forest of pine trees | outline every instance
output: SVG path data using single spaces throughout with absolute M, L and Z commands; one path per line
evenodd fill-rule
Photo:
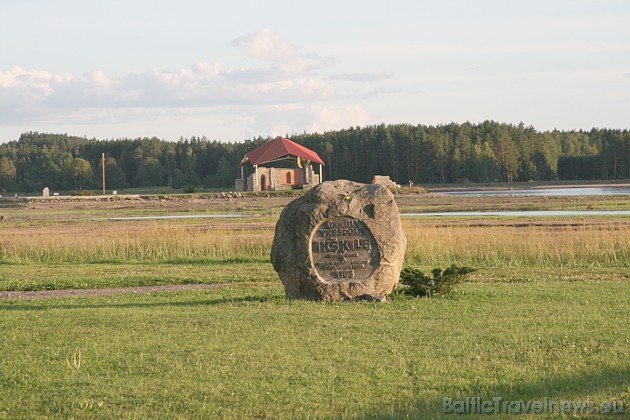
M 531 127 L 487 121 L 478 124 L 466 123 L 434 126 L 401 124 L 360 127 L 322 133 L 293 135 L 291 139 L 317 152 L 325 162 L 324 179 L 347 179 L 370 183 L 374 174 L 388 175 L 398 183 L 405 184 L 411 179 L 417 184 L 463 182 L 512 182 L 534 180 L 585 180 L 630 178 L 630 131 L 615 129 L 593 129 L 589 131 L 538 131 Z M 23 134 L 17 141 L 0 144 L 0 192 L 37 192 L 46 186 L 55 191 L 64 191 L 100 188 L 102 172 L 101 154 L 106 153 L 107 189 L 123 189 L 131 187 L 181 187 L 187 184 L 212 188 L 233 188 L 235 178 L 240 176 L 239 164 L 245 153 L 268 140 L 259 138 L 238 143 L 227 143 L 195 137 L 172 142 L 154 138 L 99 140 L 66 135 L 31 132 Z

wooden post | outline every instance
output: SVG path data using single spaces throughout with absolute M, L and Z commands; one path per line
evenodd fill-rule
M 102 153 L 102 194 L 105 195 L 106 193 L 106 167 L 105 169 L 106 164 L 105 157 L 105 153 Z
M 320 162 L 319 167 L 320 183 L 324 182 L 323 181 L 323 166 Z

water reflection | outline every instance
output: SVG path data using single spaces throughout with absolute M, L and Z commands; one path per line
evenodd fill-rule
M 499 195 L 525 195 L 548 196 L 590 196 L 613 195 L 626 195 L 630 194 L 630 187 L 587 187 L 565 188 L 539 188 L 504 190 L 476 190 L 454 191 L 448 191 L 440 192 L 441 194 L 456 195 L 494 196 Z
M 617 216 L 621 215 L 626 216 L 630 216 L 630 210 L 592 210 L 582 211 L 560 210 L 558 211 L 472 211 L 450 212 L 418 213 L 405 213 L 401 214 L 401 217 L 418 217 L 441 216 L 453 217 L 466 216 L 471 217 L 498 216 L 521 217 L 536 217 L 559 216 Z

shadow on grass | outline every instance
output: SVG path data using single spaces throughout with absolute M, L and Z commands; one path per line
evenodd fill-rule
M 131 302 L 119 303 L 111 302 L 100 304 L 52 304 L 48 305 L 42 304 L 31 304 L 15 303 L 15 300 L 10 303 L 0 303 L 0 312 L 5 311 L 36 311 L 60 309 L 111 309 L 141 308 L 176 307 L 211 306 L 230 304 L 256 303 L 279 302 L 287 300 L 282 296 L 248 296 L 244 297 L 229 297 L 207 300 L 185 301 L 151 302 Z
M 563 416 L 561 404 L 568 402 L 572 404 L 568 415 L 580 417 L 607 414 L 614 415 L 610 418 L 626 418 L 630 410 L 627 399 L 630 391 L 630 366 L 619 370 L 608 368 L 565 375 L 554 375 L 537 381 L 508 383 L 495 389 L 487 391 L 462 394 L 460 390 L 449 394 L 447 390 L 441 398 L 419 398 L 414 401 L 401 402 L 392 408 L 366 412 L 361 418 L 379 419 L 386 418 L 452 418 L 458 416 L 453 405 L 442 406 L 444 397 L 454 401 L 461 401 L 467 398 L 474 399 L 479 397 L 481 401 L 492 401 L 492 413 L 485 414 L 502 414 L 506 415 L 525 414 L 523 406 L 519 403 L 541 402 L 544 413 L 535 413 L 530 405 L 530 415 L 542 415 Z M 468 414 L 464 417 L 480 417 L 484 415 L 480 408 L 471 407 L 468 412 L 458 414 Z M 588 396 L 594 394 L 606 394 L 608 398 L 601 400 L 595 400 Z M 606 413 L 602 403 L 610 403 L 613 411 Z M 499 411 L 495 412 L 495 401 L 497 400 Z M 460 403 L 460 410 L 464 407 Z

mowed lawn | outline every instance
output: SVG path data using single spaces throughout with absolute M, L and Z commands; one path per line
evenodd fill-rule
M 1 302 L 0 417 L 134 417 L 138 418 L 201 417 L 340 417 L 439 416 L 443 398 L 501 397 L 507 400 L 541 400 L 545 397 L 573 401 L 628 401 L 630 396 L 630 337 L 627 321 L 630 317 L 630 296 L 626 277 L 618 272 L 609 279 L 575 280 L 544 276 L 524 282 L 485 281 L 478 276 L 445 299 L 397 299 L 387 304 L 359 303 L 323 303 L 286 300 L 280 287 L 236 286 L 220 290 L 188 292 L 129 294 L 95 298 L 71 298 Z
M 502 219 L 491 222 L 459 219 L 403 220 L 409 243 L 406 265 L 425 269 L 457 263 L 478 269 L 448 297 L 427 299 L 397 297 L 387 304 L 287 301 L 267 257 L 273 233 L 273 217 L 226 223 L 220 221 L 106 222 L 9 219 L 0 229 L 0 290 L 30 290 L 193 283 L 224 284 L 221 288 L 209 290 L 117 294 L 109 296 L 19 300 L 0 300 L 0 418 L 74 417 L 91 418 L 222 418 L 441 417 L 443 398 L 500 397 L 505 400 L 630 402 L 630 231 L 627 218 L 547 219 L 543 224 Z

